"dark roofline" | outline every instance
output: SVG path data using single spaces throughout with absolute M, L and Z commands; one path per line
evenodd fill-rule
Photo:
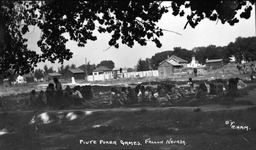
M 181 63 L 188 63 L 188 61 L 181 58 L 175 55 L 173 55 L 167 59 L 173 59 L 177 61 Z M 175 59 L 175 58 L 176 58 L 177 59 Z
M 224 60 L 222 59 L 213 59 L 209 60 L 206 60 L 206 64 L 207 63 L 220 62 Z
M 74 69 L 68 69 L 69 71 L 75 74 L 79 73 L 83 73 L 84 74 L 85 73 L 82 69 L 78 68 Z M 75 72 L 74 73 L 74 71 L 75 71 Z M 77 72 L 76 73 L 76 71 L 77 71 Z
M 158 67 L 165 62 L 166 62 L 171 65 L 174 66 L 184 66 L 182 64 L 176 65 L 172 64 L 169 62 L 167 61 L 169 60 L 164 59 L 166 60 L 164 60 L 160 63 L 159 63 Z
M 102 72 L 107 71 L 111 71 L 113 70 L 104 66 L 101 66 L 92 71 L 95 72 L 97 72 L 104 71 Z M 100 71 L 99 69 L 100 67 Z
M 63 76 L 59 73 L 55 72 L 56 73 L 48 73 L 49 76 Z

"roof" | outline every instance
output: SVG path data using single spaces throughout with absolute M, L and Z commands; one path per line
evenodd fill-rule
M 126 70 L 129 69 L 125 67 L 123 68 L 124 67 L 115 67 L 111 70 L 120 70 L 120 68 L 122 68 L 122 70 Z
M 24 74 L 23 77 L 28 78 L 34 77 L 34 73 L 27 73 L 29 74 Z
M 173 60 L 167 60 L 167 62 L 174 66 L 183 66 L 183 65 L 178 63 Z
M 183 66 L 183 65 L 178 63 L 173 60 L 166 60 L 162 61 L 159 65 L 159 67 L 162 63 L 166 62 L 172 65 L 173 66 Z
M 104 71 L 102 72 L 107 71 L 112 71 L 112 70 L 104 66 L 101 66 L 92 71 L 95 72 L 99 72 Z
M 187 63 L 189 62 L 185 60 L 174 55 L 172 55 L 172 56 L 162 61 L 159 65 L 161 65 L 164 61 L 165 63 L 165 61 L 174 66 L 183 66 L 183 65 L 179 63 Z
M 60 76 L 62 75 L 56 72 L 52 73 L 48 73 L 49 76 L 54 77 Z
M 168 60 L 172 59 L 177 62 L 180 63 L 188 63 L 188 61 L 176 56 L 177 55 L 172 55 L 171 57 L 167 58 Z
M 76 69 L 69 69 L 69 71 L 75 74 L 78 73 L 84 73 L 84 71 L 78 68 Z
M 219 62 L 223 60 L 224 59 L 214 59 L 210 60 L 206 60 L 206 63 Z

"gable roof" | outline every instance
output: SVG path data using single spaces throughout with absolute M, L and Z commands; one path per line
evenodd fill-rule
M 179 63 L 187 63 L 189 62 L 185 60 L 176 56 L 177 55 L 172 55 L 172 56 L 162 61 L 159 65 L 160 66 L 163 62 L 167 62 L 172 65 L 175 66 L 181 66 L 183 65 Z
M 57 77 L 62 75 L 56 72 L 53 73 L 48 73 L 48 75 L 52 77 Z
M 174 66 L 182 66 L 184 65 L 180 64 L 173 60 L 166 60 L 162 61 L 159 65 L 159 66 L 163 64 L 165 62 L 166 62 L 171 65 Z
M 224 59 L 214 59 L 210 60 L 206 60 L 206 63 L 219 62 L 223 60 Z
M 95 72 L 99 72 L 104 71 L 102 72 L 107 71 L 112 71 L 112 70 L 104 66 L 101 66 L 92 71 Z
M 177 55 L 173 55 L 170 57 L 166 59 L 170 60 L 173 59 L 175 61 L 179 63 L 188 63 L 188 61 L 176 56 Z
M 68 69 L 69 71 L 75 74 L 78 73 L 84 73 L 84 71 L 79 68 L 75 69 Z

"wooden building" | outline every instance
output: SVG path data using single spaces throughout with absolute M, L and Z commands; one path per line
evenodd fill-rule
M 50 82 L 49 81 L 53 80 L 53 78 L 57 78 L 60 79 L 62 75 L 56 72 L 52 73 L 49 73 L 44 76 L 44 81 Z
M 109 74 L 112 73 L 112 70 L 104 66 L 101 66 L 99 67 L 94 70 L 93 71 L 93 75 L 105 74 Z
M 35 77 L 34 73 L 27 73 L 29 74 L 24 74 L 23 76 L 25 79 L 26 83 L 35 82 Z
M 172 55 L 172 56 L 163 61 L 159 64 L 158 69 L 159 77 L 162 78 L 168 77 L 172 76 L 175 71 L 175 69 L 180 69 L 184 67 L 188 64 L 188 61 L 185 60 L 174 55 Z
M 207 58 L 205 65 L 206 63 L 206 68 L 212 70 L 217 69 L 223 67 L 223 59 L 216 59 L 208 60 Z
M 127 68 L 123 68 L 119 67 L 121 68 L 116 67 L 112 69 L 113 77 L 115 79 L 119 78 L 123 78 L 123 74 L 126 73 L 127 73 Z
M 71 79 L 71 77 L 74 77 L 76 79 L 85 79 L 85 72 L 82 70 L 78 68 L 76 69 L 68 69 L 64 74 L 65 78 Z

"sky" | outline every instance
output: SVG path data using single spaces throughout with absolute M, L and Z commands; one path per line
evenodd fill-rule
M 250 19 L 240 19 L 239 23 L 235 24 L 233 27 L 228 24 L 222 24 L 221 22 L 211 21 L 207 19 L 202 20 L 194 29 L 188 25 L 186 29 L 184 29 L 186 22 L 186 16 L 180 17 L 176 17 L 171 14 L 171 8 L 169 13 L 164 14 L 160 21 L 157 23 L 160 28 L 169 30 L 177 32 L 181 34 L 181 35 L 170 32 L 164 31 L 164 36 L 158 39 L 162 42 L 162 48 L 157 48 L 153 42 L 148 42 L 147 46 L 141 46 L 137 43 L 131 48 L 125 45 L 119 44 L 119 48 L 109 47 L 108 42 L 110 39 L 111 35 L 107 34 L 97 34 L 97 41 L 88 41 L 85 47 L 78 47 L 76 41 L 68 41 L 66 46 L 74 53 L 73 57 L 68 61 L 64 61 L 64 66 L 69 64 L 75 64 L 77 67 L 85 63 L 85 58 L 92 64 L 99 64 L 103 60 L 112 60 L 117 68 L 122 67 L 122 68 L 127 67 L 131 68 L 135 67 L 139 59 L 151 58 L 156 53 L 169 50 L 173 50 L 174 47 L 179 47 L 191 50 L 196 47 L 207 46 L 211 45 L 222 46 L 227 46 L 230 42 L 234 42 L 237 37 L 246 37 L 255 36 L 255 11 L 253 6 Z M 25 37 L 28 38 L 28 48 L 36 51 L 41 52 L 36 43 L 39 39 L 41 32 L 37 27 L 31 27 L 29 33 L 27 33 Z M 62 65 L 57 62 L 55 63 L 46 62 L 44 63 L 39 63 L 37 68 L 41 68 L 41 70 L 46 63 L 48 67 L 53 67 L 55 71 L 56 69 Z

